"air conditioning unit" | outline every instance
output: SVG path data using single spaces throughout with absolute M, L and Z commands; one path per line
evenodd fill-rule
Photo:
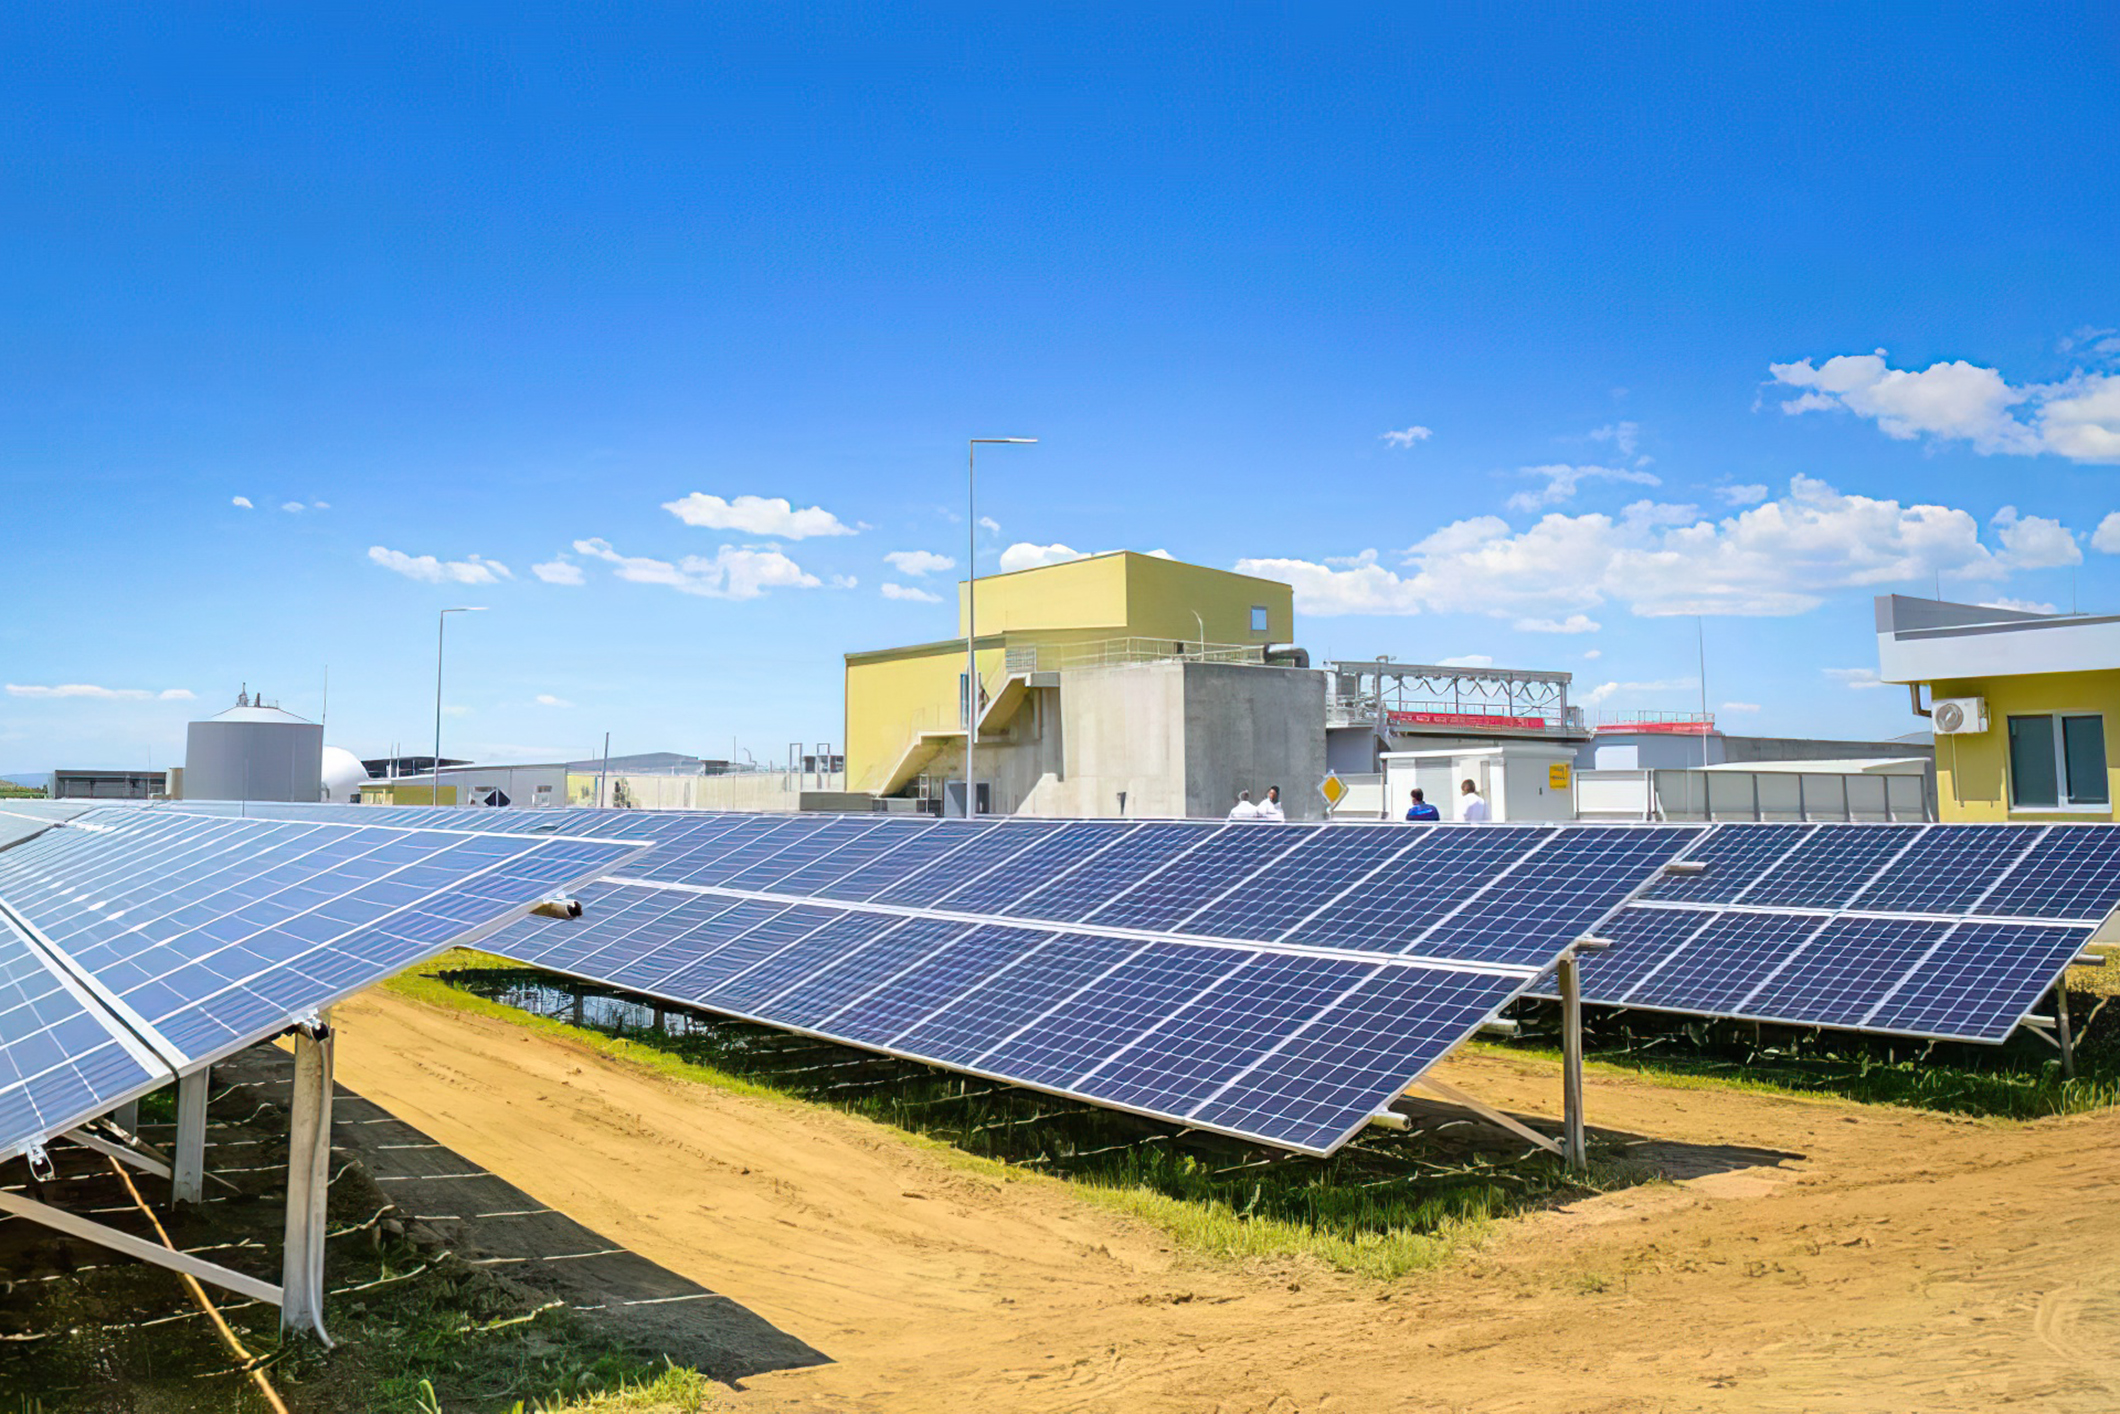
M 1932 703 L 1931 716 L 1934 733 L 1938 735 L 1978 734 L 1987 731 L 1988 724 L 1984 698 L 1972 697 L 1940 700 Z

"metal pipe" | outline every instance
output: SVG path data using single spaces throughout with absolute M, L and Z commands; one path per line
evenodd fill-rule
M 281 1332 L 312 1334 L 328 1349 L 332 1344 L 323 1324 L 324 1275 L 332 1103 L 333 1037 L 329 1024 L 320 1021 L 298 1028 L 294 1034 L 295 1070 L 289 1120 L 289 1156 L 281 1292 Z
M 441 766 L 442 725 L 443 713 L 443 656 L 447 614 L 459 612 L 484 612 L 484 606 L 461 606 L 441 609 L 438 614 L 435 727 L 434 748 L 430 793 L 430 806 L 439 806 L 439 773 Z
M 177 1127 L 173 1156 L 172 1203 L 195 1203 L 203 1201 L 203 1154 L 210 1069 L 203 1067 L 197 1071 L 179 1077 L 177 1084 Z
M 2055 1005 L 2055 1038 L 2059 1051 L 2063 1078 L 2067 1080 L 2075 1078 L 2075 1070 L 2071 1019 L 2068 1007 L 2066 979 L 2065 975 L 2055 983 L 2053 990 Z
M 1563 956 L 1558 967 L 1558 980 L 1563 1016 L 1564 1160 L 1568 1168 L 1579 1172 L 1587 1170 L 1587 1147 L 1583 1110 L 1581 1010 L 1578 961 L 1572 951 Z

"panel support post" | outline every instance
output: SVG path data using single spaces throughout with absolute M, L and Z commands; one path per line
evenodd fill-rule
M 177 1123 L 173 1158 L 172 1203 L 197 1203 L 203 1201 L 204 1157 L 207 1104 L 210 1082 L 210 1069 L 203 1067 L 195 1072 L 180 1076 L 177 1082 Z
M 2062 1075 L 2065 1080 L 2075 1078 L 2072 1032 L 2072 1025 L 2068 1005 L 2066 974 L 2055 982 L 2053 990 L 2055 1017 L 2055 1038 L 2059 1052 Z
M 328 1023 L 310 1020 L 294 1032 L 295 1069 L 290 1110 L 289 1155 L 282 1284 L 281 1327 L 283 1333 L 312 1334 L 329 1349 L 332 1343 L 323 1325 L 324 1268 L 331 1132 L 333 1039 Z
M 1558 966 L 1558 988 L 1561 996 L 1563 1057 L 1564 1119 L 1563 1157 L 1568 1169 L 1580 1172 L 1588 1168 L 1583 1108 L 1581 1008 L 1578 959 L 1572 950 L 1562 956 Z

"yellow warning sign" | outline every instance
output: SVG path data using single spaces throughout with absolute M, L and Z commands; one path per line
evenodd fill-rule
M 1571 785 L 1571 766 L 1564 763 L 1554 763 L 1549 766 L 1549 787 L 1554 790 L 1568 790 Z
M 1319 784 L 1318 788 L 1329 807 L 1336 807 L 1347 794 L 1349 787 L 1337 776 L 1336 772 L 1329 772 Z

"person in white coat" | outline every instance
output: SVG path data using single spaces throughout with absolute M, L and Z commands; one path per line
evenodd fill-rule
M 1463 822 L 1475 823 L 1488 821 L 1490 817 L 1489 806 L 1480 794 L 1473 779 L 1464 779 L 1461 784 L 1458 819 Z
M 1264 800 L 1258 804 L 1258 818 L 1265 821 L 1278 823 L 1285 822 L 1286 816 L 1281 803 L 1279 786 L 1270 786 Z
M 1255 821 L 1261 818 L 1260 807 L 1251 800 L 1249 790 L 1240 791 L 1237 801 L 1226 817 L 1232 821 Z

